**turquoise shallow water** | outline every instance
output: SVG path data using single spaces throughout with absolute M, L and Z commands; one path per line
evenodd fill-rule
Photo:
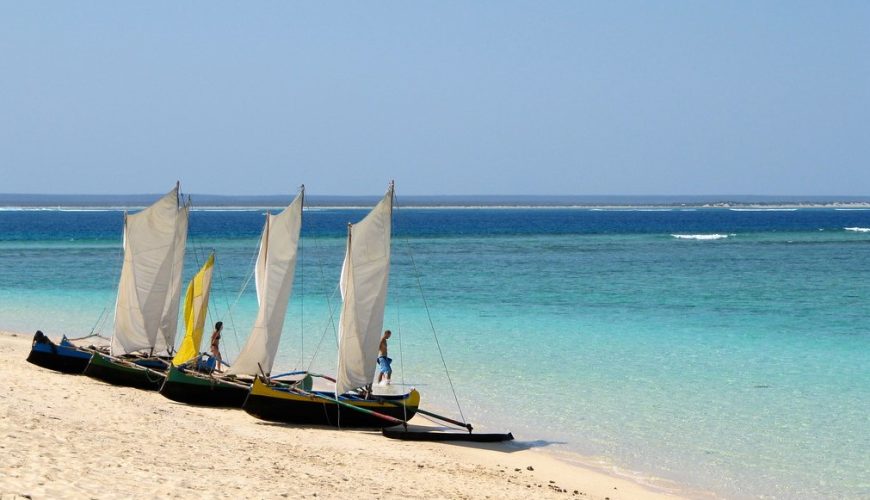
M 724 210 L 645 212 L 640 211 L 443 209 L 399 211 L 386 324 L 399 334 L 391 344 L 396 379 L 417 386 L 431 407 L 457 413 L 413 273 L 416 269 L 465 417 L 482 428 L 513 431 L 519 440 L 548 449 L 605 458 L 612 465 L 738 498 L 763 497 L 790 498 L 870 497 L 870 262 L 870 231 L 870 211 L 802 210 L 790 212 L 739 212 Z M 76 335 L 88 332 L 112 306 L 120 261 L 120 212 L 6 212 L 0 212 L 0 329 Z M 360 218 L 362 210 L 315 210 L 307 214 L 301 265 L 276 369 L 306 367 L 332 373 L 336 345 L 327 300 L 335 290 L 342 258 L 344 222 Z M 186 275 L 190 275 L 209 248 L 217 249 L 218 263 L 211 318 L 228 321 L 225 354 L 232 359 L 254 318 L 256 303 L 251 286 L 236 302 L 238 290 L 249 274 L 262 221 L 255 212 L 193 212 Z

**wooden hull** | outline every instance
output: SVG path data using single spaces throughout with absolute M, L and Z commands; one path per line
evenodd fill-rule
M 27 359 L 27 361 L 38 366 L 64 373 L 77 374 L 83 373 L 89 362 L 92 356 L 91 352 L 82 350 L 64 339 L 59 345 L 40 343 L 34 343 Z
M 293 393 L 268 386 L 257 378 L 242 408 L 248 413 L 258 418 L 269 421 L 307 425 L 318 425 L 338 427 L 381 428 L 396 425 L 395 421 L 391 422 L 374 415 L 354 410 L 335 403 L 333 393 L 318 392 L 307 394 Z M 404 421 L 413 417 L 419 405 L 420 395 L 415 389 L 405 395 L 381 397 L 370 400 L 341 397 L 340 401 L 361 408 Z
M 243 382 L 229 381 L 203 374 L 193 373 L 171 366 L 167 374 L 165 383 L 160 389 L 161 394 L 171 400 L 184 403 L 204 406 L 241 408 L 250 390 L 250 385 Z
M 165 379 L 166 366 L 159 362 L 155 363 L 153 358 L 144 358 L 131 360 L 112 358 L 96 353 L 92 357 L 84 372 L 87 376 L 116 385 L 128 386 L 148 390 L 159 390 Z

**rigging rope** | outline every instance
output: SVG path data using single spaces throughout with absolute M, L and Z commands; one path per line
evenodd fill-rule
M 403 336 L 401 333 L 402 330 L 400 313 L 401 309 L 401 305 L 400 301 L 401 297 L 401 293 L 393 293 L 396 301 L 396 310 L 397 332 L 399 345 L 400 361 L 400 377 L 403 392 L 406 387 L 404 365 Z M 407 400 L 403 398 L 402 402 L 403 416 L 403 420 L 407 423 Z M 393 205 L 398 213 L 398 204 L 395 199 L 395 193 L 393 193 L 394 203 Z
M 195 278 L 205 260 L 204 258 L 207 252 L 215 254 L 214 265 L 220 271 L 220 260 L 216 256 L 216 249 L 213 247 L 207 250 L 203 242 L 195 238 L 187 238 L 192 241 L 192 246 L 194 250 L 194 261 L 196 270 L 193 275 Z M 216 322 L 214 317 L 220 317 L 215 310 L 217 307 L 217 300 L 213 298 L 212 290 L 215 288 L 210 283 L 209 298 L 208 303 L 205 305 L 207 313 L 208 323 L 208 328 L 211 329 Z M 214 275 L 214 269 L 211 274 Z M 201 264 L 200 259 L 203 259 Z M 215 281 L 212 278 L 211 282 Z
M 108 298 L 107 303 L 100 314 L 91 330 L 90 334 L 99 336 L 105 338 L 100 334 L 104 328 L 109 316 L 108 312 L 109 310 L 117 299 L 118 288 L 115 289 L 115 295 Z M 122 244 L 117 250 L 117 261 L 121 264 L 115 266 L 114 280 L 113 283 L 118 283 L 119 287 L 121 269 L 123 265 L 124 255 L 123 234 L 125 227 L 122 227 Z
M 255 265 L 259 252 L 259 247 L 254 254 L 248 267 L 250 270 L 239 291 L 235 299 L 231 305 L 229 302 L 226 295 L 224 295 L 225 302 L 227 309 L 226 315 L 231 325 L 234 338 L 236 342 L 237 349 L 241 351 L 241 343 L 239 340 L 236 327 L 234 323 L 233 310 L 240 300 L 255 272 Z M 221 283 L 221 288 L 226 291 L 226 288 L 223 275 L 220 267 L 218 267 L 218 272 Z
M 394 296 L 396 299 L 396 311 L 397 333 L 399 346 L 400 362 L 400 375 L 402 390 L 403 392 L 406 386 L 405 377 L 403 344 L 402 340 L 403 336 L 401 333 L 402 329 L 400 311 L 401 307 L 399 298 L 401 294 L 395 292 Z M 403 415 L 403 419 L 406 423 L 408 419 L 407 414 L 407 400 L 403 398 L 402 403 Z
M 406 236 L 404 240 L 408 256 L 411 262 L 414 272 L 413 274 L 419 290 L 429 324 L 442 362 L 449 385 L 459 412 L 463 422 L 467 421 L 466 420 L 457 396 L 453 382 L 443 354 L 428 304 L 422 285 L 421 274 L 418 268 L 411 249 L 411 245 L 409 240 Z
M 332 326 L 334 335 L 337 343 L 337 333 L 335 330 L 335 323 L 334 318 L 335 312 L 330 299 L 335 296 L 340 287 L 337 285 L 330 296 L 327 296 L 327 301 L 329 312 L 329 316 L 321 334 L 320 339 L 312 355 L 308 366 L 305 370 L 310 371 L 324 340 L 329 327 Z
M 307 370 L 310 370 L 322 345 L 329 327 L 332 326 L 336 347 L 338 343 L 338 335 L 335 323 L 335 310 L 331 299 L 336 296 L 336 291 L 340 289 L 340 285 L 336 285 L 331 294 L 324 293 L 326 300 L 329 313 L 326 325 L 324 326 L 318 343 L 311 357 Z M 326 251 L 319 247 L 320 241 L 316 235 L 316 231 L 312 231 L 312 237 L 315 247 L 315 254 L 317 257 L 317 261 L 320 278 L 321 286 L 327 283 L 324 270 L 323 254 Z M 304 364 L 300 362 L 300 367 Z
M 204 246 L 195 239 L 188 236 L 188 240 L 190 240 L 193 248 L 193 255 L 194 259 L 195 269 L 193 276 L 195 277 L 199 270 L 201 266 L 200 261 L 201 254 L 204 254 Z M 210 321 L 213 312 L 206 303 L 206 310 Z M 183 285 L 181 290 L 186 290 Z M 182 316 L 184 306 L 182 304 Z M 190 234 L 189 228 L 187 233 Z M 185 328 L 186 326 L 186 320 L 185 322 Z M 186 302 L 181 302 L 183 304 Z M 211 250 L 214 252 L 214 249 Z

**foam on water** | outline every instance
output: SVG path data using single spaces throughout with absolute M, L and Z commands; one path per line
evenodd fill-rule
M 42 206 L 38 207 L 24 206 L 0 206 L 0 212 L 122 212 L 129 209 L 126 207 L 70 207 L 64 206 L 46 207 Z M 137 209 L 141 209 L 143 207 L 136 207 Z
M 870 228 L 862 227 L 846 227 L 845 230 L 854 232 L 865 233 L 870 232 Z
M 677 239 L 695 240 L 699 240 L 703 241 L 708 240 L 714 240 L 725 239 L 730 236 L 726 234 L 672 234 L 671 236 Z
M 796 208 L 730 208 L 729 210 L 737 212 L 793 212 L 799 210 Z

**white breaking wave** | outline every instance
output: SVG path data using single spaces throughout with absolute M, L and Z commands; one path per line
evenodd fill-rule
M 729 211 L 744 212 L 790 212 L 797 211 L 797 208 L 730 208 Z
M 870 228 L 858 227 L 846 227 L 845 230 L 848 231 L 863 233 L 867 233 L 870 232 Z
M 50 207 L 35 207 L 6 206 L 0 207 L 0 211 L 5 212 L 108 212 L 123 211 L 127 208 L 121 207 L 66 207 L 62 206 Z M 143 207 L 134 207 L 131 209 L 138 209 Z
M 723 234 L 671 234 L 671 236 L 678 239 L 695 240 L 715 240 L 724 239 L 729 237 L 729 235 Z

